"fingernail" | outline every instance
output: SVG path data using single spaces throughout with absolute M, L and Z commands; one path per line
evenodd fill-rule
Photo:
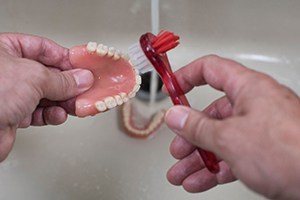
M 189 108 L 184 106 L 177 106 L 170 108 L 167 112 L 165 117 L 165 121 L 169 127 L 169 128 L 180 131 L 181 130 L 182 130 L 185 124 L 189 114 Z
M 77 69 L 75 70 L 73 70 L 73 75 L 79 90 L 81 92 L 85 91 L 91 87 L 93 83 L 93 75 L 89 70 Z

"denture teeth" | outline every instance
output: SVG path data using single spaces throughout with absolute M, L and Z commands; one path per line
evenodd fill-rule
M 108 52 L 108 47 L 102 44 L 99 44 L 96 49 L 96 53 L 100 56 L 105 56 Z
M 129 98 L 133 98 L 139 90 L 141 86 L 139 85 L 141 84 L 136 84 L 133 89 L 132 92 L 132 94 L 127 96 L 129 96 Z
M 106 110 L 107 110 L 107 108 L 106 104 L 102 101 L 97 101 L 95 104 L 96 107 L 98 111 L 102 112 Z
M 119 60 L 121 57 L 121 51 L 120 50 L 116 50 L 113 57 L 114 60 Z
M 140 75 L 136 75 L 136 84 L 141 84 L 142 82 L 142 80 Z
M 140 85 L 138 84 L 136 84 L 133 89 L 128 95 L 129 99 L 130 98 L 136 97 L 135 96 L 137 92 L 140 88 Z
M 127 97 L 126 93 L 123 92 L 119 94 L 125 104 L 127 102 L 129 101 L 128 95 Z
M 97 43 L 95 42 L 88 42 L 88 43 L 86 47 L 87 51 L 90 53 L 92 53 L 96 51 L 97 47 Z
M 121 95 L 115 95 L 114 98 L 117 104 L 118 106 L 119 104 L 119 106 L 123 104 L 123 101 L 121 97 L 119 96 Z
M 130 98 L 132 98 L 136 96 L 136 92 L 133 91 L 129 93 L 128 96 Z
M 133 91 L 138 92 L 141 86 L 139 85 L 141 84 L 136 84 L 133 90 Z
M 109 57 L 113 57 L 115 53 L 115 51 L 116 51 L 114 47 L 109 47 L 108 50 L 107 56 Z
M 123 109 L 125 110 L 122 110 L 122 115 L 124 116 L 122 116 L 124 120 L 124 121 L 126 124 L 129 123 L 131 114 L 132 114 L 130 110 L 131 109 L 127 109 L 123 107 L 125 106 L 129 106 L 126 104 L 130 104 L 130 102 L 126 103 L 125 103 L 122 108 Z
M 128 62 L 130 59 L 130 58 L 128 54 L 122 54 L 121 58 L 122 56 L 122 58 L 127 60 Z
M 138 92 L 140 88 L 140 84 L 136 84 L 132 90 L 128 95 L 129 98 L 131 98 L 135 97 L 136 93 Z
M 117 106 L 117 104 L 116 100 L 112 97 L 108 97 L 104 99 L 104 103 L 105 103 L 108 109 L 111 109 Z
M 143 129 L 140 128 L 135 125 L 133 120 L 132 119 L 132 107 L 131 103 L 127 103 L 123 105 L 122 109 L 122 113 L 124 126 L 128 134 L 132 135 L 136 137 L 140 137 L 144 138 L 150 136 L 154 131 L 158 129 L 163 122 L 164 115 L 165 111 L 163 110 L 160 111 L 153 116 L 146 127 Z

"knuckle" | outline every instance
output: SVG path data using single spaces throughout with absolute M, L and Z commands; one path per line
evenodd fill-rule
M 265 93 L 267 91 L 272 91 L 277 90 L 279 85 L 277 81 L 268 75 L 263 73 L 257 72 L 252 72 L 254 73 L 250 73 L 248 78 L 248 86 L 251 87 L 255 88 L 255 89 L 260 91 L 260 90 Z M 256 87 L 253 87 L 253 83 L 255 83 Z
M 67 94 L 71 93 L 73 88 L 76 88 L 76 84 L 73 78 L 69 73 L 59 72 L 52 72 L 55 73 L 58 77 L 59 81 L 57 82 L 59 82 L 59 86 L 63 91 L 66 95 Z
M 220 57 L 216 55 L 212 54 L 208 55 L 207 55 L 199 59 L 203 59 L 204 63 L 204 64 L 209 66 L 214 63 L 218 61 L 219 59 L 220 61 Z
M 221 58 L 217 55 L 215 54 L 210 54 L 203 57 L 203 58 L 207 60 L 208 61 L 215 61 Z
M 52 72 L 56 74 L 59 80 L 60 81 L 58 81 L 61 87 L 65 90 L 71 86 L 72 85 L 72 81 L 70 76 L 67 75 L 69 74 L 64 73 L 54 72 Z

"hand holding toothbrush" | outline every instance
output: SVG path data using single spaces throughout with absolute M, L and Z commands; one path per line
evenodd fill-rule
M 172 70 L 166 52 L 176 47 L 179 43 L 179 37 L 173 33 L 168 31 L 162 31 L 156 36 L 150 33 L 143 34 L 140 38 L 139 42 L 129 47 L 129 53 L 131 60 L 140 73 L 144 73 L 151 70 L 155 69 L 161 78 L 174 105 L 182 105 L 190 107 L 190 105 L 175 77 Z M 217 158 L 213 153 L 197 147 L 197 151 L 198 151 L 206 168 L 212 173 L 218 173 L 220 169 Z
M 202 112 L 188 107 L 174 106 L 168 111 L 165 117 L 165 122 L 177 135 L 170 147 L 171 154 L 179 160 L 169 171 L 167 176 L 170 182 L 175 185 L 182 185 L 188 192 L 202 192 L 220 184 L 231 182 L 236 178 L 253 190 L 269 198 L 276 199 L 300 199 L 300 176 L 298 172 L 300 168 L 300 98 L 286 87 L 280 84 L 267 75 L 249 69 L 234 61 L 216 56 L 207 56 L 197 60 L 175 72 L 179 84 L 185 93 L 197 86 L 207 84 L 216 89 L 224 92 L 225 96 L 215 101 Z M 199 165 L 200 157 L 197 151 L 195 151 L 196 146 L 214 152 L 221 160 L 219 173 L 215 174 L 210 173 L 203 165 Z

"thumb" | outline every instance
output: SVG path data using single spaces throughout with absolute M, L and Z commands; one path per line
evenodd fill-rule
M 89 89 L 92 85 L 94 80 L 93 75 L 89 70 L 77 69 L 72 70 L 59 72 L 50 71 L 50 75 L 48 76 L 47 83 L 44 87 L 44 97 L 50 100 L 56 100 L 56 101 L 69 99 Z
M 202 112 L 195 110 L 185 106 L 174 106 L 168 110 L 165 116 L 165 121 L 169 128 L 182 137 L 194 145 L 210 151 L 215 151 L 213 152 L 218 153 L 216 149 L 215 140 L 215 136 L 218 131 L 223 129 L 220 128 L 221 122 L 217 120 L 210 118 Z

